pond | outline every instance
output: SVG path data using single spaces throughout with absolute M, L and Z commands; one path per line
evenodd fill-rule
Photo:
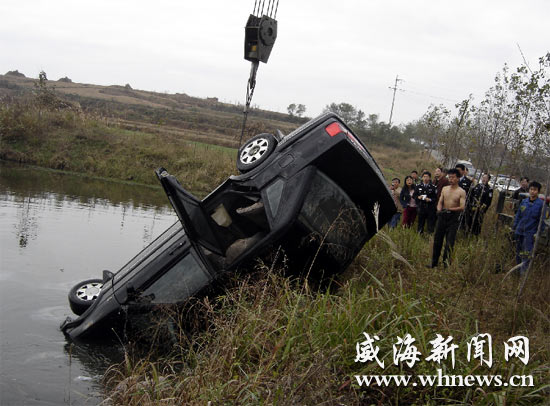
M 81 280 L 101 277 L 102 270 L 108 269 L 114 272 L 177 220 L 162 189 L 121 183 L 9 164 L 0 161 L 0 405 L 84 405 L 97 404 L 102 400 L 101 381 L 108 366 L 123 359 L 122 345 L 94 343 L 74 345 L 67 340 L 59 329 L 60 323 L 68 316 L 73 316 L 66 297 L 71 287 Z

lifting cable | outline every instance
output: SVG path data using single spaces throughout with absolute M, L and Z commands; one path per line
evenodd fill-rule
M 279 0 L 255 0 L 253 12 L 249 17 L 245 29 L 245 36 L 244 59 L 251 61 L 251 66 L 250 75 L 247 84 L 246 97 L 246 101 L 243 113 L 243 122 L 239 142 L 239 146 L 241 145 L 245 130 L 248 113 L 256 83 L 256 76 L 260 61 L 266 64 L 277 36 L 277 25 L 276 16 L 278 8 Z

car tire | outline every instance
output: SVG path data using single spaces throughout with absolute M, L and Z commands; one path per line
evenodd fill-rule
M 262 164 L 268 158 L 275 148 L 277 144 L 276 138 L 271 133 L 263 133 L 255 136 L 249 140 L 242 146 L 239 148 L 237 160 L 237 168 L 240 173 L 246 173 Z
M 71 310 L 77 315 L 81 315 L 92 305 L 99 295 L 103 287 L 103 283 L 102 279 L 91 279 L 80 282 L 69 291 L 68 297 Z

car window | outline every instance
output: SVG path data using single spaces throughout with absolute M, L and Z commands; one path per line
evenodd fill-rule
M 175 223 L 163 233 L 148 246 L 141 251 L 118 271 L 115 276 L 115 281 L 119 281 L 128 274 L 134 274 L 156 259 L 165 249 L 184 236 L 185 232 L 182 227 L 181 223 L 179 221 Z
M 346 257 L 358 248 L 358 244 L 363 242 L 367 231 L 363 215 L 346 193 L 334 182 L 319 170 L 313 180 L 299 215 L 300 222 L 310 230 L 333 255 Z
M 143 292 L 142 296 L 150 298 L 152 303 L 176 303 L 184 301 L 210 283 L 210 277 L 199 263 L 191 252 L 190 252 L 179 261 Z
M 278 211 L 279 205 L 284 187 L 284 182 L 282 179 L 278 179 L 270 185 L 266 190 L 266 193 L 270 208 L 271 208 L 271 213 L 272 217 L 275 217 Z

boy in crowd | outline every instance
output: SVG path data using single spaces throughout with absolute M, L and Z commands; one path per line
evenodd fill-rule
M 516 242 L 516 260 L 517 264 L 522 264 L 520 270 L 520 275 L 524 274 L 528 267 L 530 262 L 536 234 L 538 230 L 539 223 L 544 205 L 543 200 L 537 198 L 541 188 L 540 182 L 533 181 L 529 185 L 529 197 L 522 200 L 515 217 L 512 228 Z M 544 230 L 545 225 L 543 221 L 541 231 Z

